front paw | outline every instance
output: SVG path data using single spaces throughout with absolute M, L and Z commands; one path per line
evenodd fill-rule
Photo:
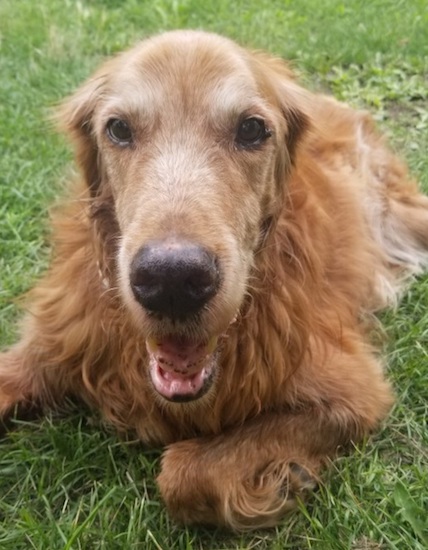
M 258 455 L 251 457 L 244 463 L 236 458 L 233 454 L 223 455 L 212 447 L 208 450 L 196 440 L 173 444 L 163 456 L 161 473 L 158 478 L 160 490 L 169 512 L 176 520 L 188 524 L 196 523 L 225 526 L 236 531 L 275 526 L 287 512 L 296 506 L 297 497 L 302 497 L 316 486 L 318 464 L 305 461 L 300 463 L 290 462 L 281 457 L 263 463 Z
M 248 476 L 240 483 L 235 486 L 235 490 L 229 495 L 227 510 L 228 512 L 225 516 L 226 524 L 235 530 L 241 531 L 251 529 L 272 527 L 278 524 L 288 512 L 296 508 L 299 499 L 303 499 L 311 491 L 316 488 L 318 481 L 317 473 L 318 465 L 305 462 L 305 466 L 294 462 L 290 462 L 280 458 L 261 465 L 254 474 Z

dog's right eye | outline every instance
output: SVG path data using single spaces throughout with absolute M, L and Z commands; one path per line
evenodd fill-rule
M 266 128 L 265 123 L 261 118 L 255 117 L 250 117 L 243 120 L 238 127 L 236 137 L 237 144 L 244 148 L 248 148 L 260 145 L 264 140 L 271 136 L 271 132 Z
M 131 130 L 129 126 L 125 121 L 120 119 L 115 118 L 109 120 L 106 128 L 108 137 L 112 142 L 121 146 L 126 146 L 132 143 L 132 134 Z

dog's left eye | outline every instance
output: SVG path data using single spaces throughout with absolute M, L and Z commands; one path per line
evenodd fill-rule
M 242 121 L 239 126 L 237 131 L 236 140 L 238 144 L 244 147 L 252 146 L 260 144 L 264 140 L 269 137 L 270 137 L 271 133 L 266 127 L 264 122 L 261 118 L 251 117 Z
M 124 146 L 128 145 L 132 143 L 132 134 L 131 130 L 129 126 L 124 120 L 113 118 L 108 121 L 106 129 L 108 136 L 112 142 L 119 145 Z

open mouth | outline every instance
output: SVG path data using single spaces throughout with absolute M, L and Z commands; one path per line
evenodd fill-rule
M 199 398 L 207 392 L 213 380 L 217 363 L 216 358 L 216 350 L 218 337 L 213 337 L 207 342 L 194 342 L 187 338 L 175 335 L 170 335 L 159 339 L 151 338 L 146 341 L 150 359 L 149 365 L 151 378 L 155 390 L 164 398 L 171 401 L 181 402 L 194 400 Z

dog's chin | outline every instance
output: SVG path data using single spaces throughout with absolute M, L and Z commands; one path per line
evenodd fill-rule
M 182 336 L 172 335 L 160 338 L 151 338 L 147 340 L 147 348 L 149 355 L 149 368 L 151 381 L 154 389 L 160 397 L 170 402 L 183 403 L 197 400 L 203 397 L 211 388 L 215 380 L 218 364 L 218 338 L 214 337 L 206 342 L 193 341 Z

